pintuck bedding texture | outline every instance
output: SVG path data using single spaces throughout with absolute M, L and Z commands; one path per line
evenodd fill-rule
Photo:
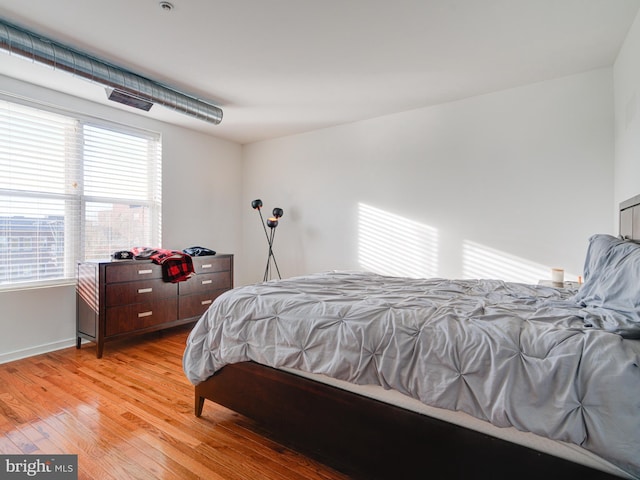
M 577 291 L 491 280 L 408 279 L 363 272 L 327 272 L 236 288 L 220 296 L 195 326 L 188 339 L 183 361 L 184 371 L 193 385 L 202 382 L 227 364 L 250 361 L 273 367 L 288 367 L 312 373 L 317 373 L 358 384 L 374 384 L 399 391 L 432 406 L 465 412 L 498 426 L 511 427 L 583 446 L 640 479 L 640 339 L 640 246 L 604 234 L 591 237 L 585 265 L 585 284 Z

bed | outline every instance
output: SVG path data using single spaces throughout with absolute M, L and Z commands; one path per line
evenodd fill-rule
M 368 272 L 326 272 L 236 288 L 219 297 L 193 328 L 182 360 L 186 375 L 195 386 L 195 415 L 200 416 L 207 398 L 255 420 L 274 437 L 356 478 L 617 478 L 640 478 L 640 279 L 640 245 L 632 241 L 640 224 L 640 196 L 621 204 L 621 237 L 599 234 L 590 237 L 584 269 L 584 284 L 577 290 L 483 280 L 417 279 L 381 276 Z

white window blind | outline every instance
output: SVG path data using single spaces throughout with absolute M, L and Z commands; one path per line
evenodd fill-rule
M 76 261 L 107 258 L 116 250 L 128 250 L 135 246 L 160 246 L 161 190 L 161 142 L 158 134 L 120 126 L 104 121 L 73 116 L 0 99 L 0 288 L 72 280 L 75 276 Z

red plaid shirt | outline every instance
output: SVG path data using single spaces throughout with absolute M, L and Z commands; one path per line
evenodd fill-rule
M 186 280 L 194 274 L 194 270 L 192 258 L 183 252 L 173 250 L 161 249 L 152 249 L 144 247 L 136 247 L 132 250 L 136 259 L 147 258 L 158 264 L 162 265 L 163 269 L 163 277 L 164 281 L 174 283 Z

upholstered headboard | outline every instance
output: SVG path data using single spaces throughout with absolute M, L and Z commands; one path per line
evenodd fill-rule
M 619 234 L 625 239 L 631 239 L 636 241 L 640 241 L 640 194 L 634 197 L 620 203 L 619 214 Z

